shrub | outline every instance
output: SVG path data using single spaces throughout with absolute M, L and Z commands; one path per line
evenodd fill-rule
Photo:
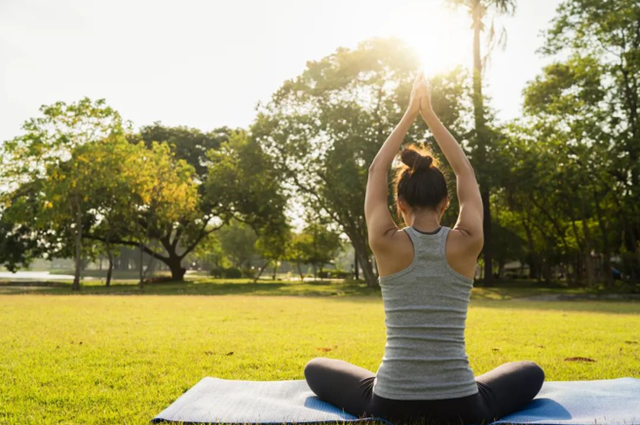
M 221 267 L 219 268 L 212 268 L 209 272 L 210 276 L 217 278 L 230 278 L 228 279 L 240 278 L 243 276 L 243 272 L 238 268 L 234 267 L 226 268 Z
M 343 279 L 350 278 L 353 274 L 349 272 L 344 270 L 336 269 L 331 269 L 327 270 L 323 270 L 317 273 L 318 277 L 323 279 L 326 278 Z
M 155 283 L 168 283 L 173 282 L 173 280 L 171 276 L 151 276 L 153 277 L 148 277 L 144 278 L 144 283 L 150 283 L 148 284 Z
M 340 279 L 346 279 L 351 277 L 352 275 L 352 273 L 348 271 L 336 269 L 332 271 L 332 277 Z
M 245 277 L 253 279 L 255 277 L 256 273 L 256 271 L 251 269 L 245 268 L 246 269 L 242 269 L 242 276 Z

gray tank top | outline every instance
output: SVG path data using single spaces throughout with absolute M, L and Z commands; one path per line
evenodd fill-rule
M 472 395 L 478 392 L 473 371 L 470 367 L 465 347 L 464 331 L 473 280 L 453 270 L 445 258 L 445 246 L 450 227 L 442 226 L 436 233 L 422 233 L 411 227 L 404 228 L 414 245 L 414 259 L 408 267 L 396 273 L 379 278 L 384 305 L 387 339 L 383 358 L 376 375 L 373 390 L 376 395 L 385 398 L 399 400 L 430 400 L 456 398 Z

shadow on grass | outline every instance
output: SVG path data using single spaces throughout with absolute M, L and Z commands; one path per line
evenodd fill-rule
M 82 285 L 80 291 L 71 291 L 71 282 L 0 282 L 0 295 L 42 294 L 46 295 L 191 295 L 211 296 L 242 295 L 303 296 L 359 296 L 380 295 L 379 289 L 373 288 L 368 288 L 365 284 L 354 281 L 339 282 L 327 281 L 304 282 L 286 281 L 259 281 L 255 283 L 249 279 L 230 281 L 207 279 L 180 282 L 146 283 L 144 288 L 140 288 L 134 281 L 118 281 L 107 287 L 99 282 L 89 282 Z
M 381 296 L 379 288 L 369 288 L 364 283 L 356 281 L 272 281 L 262 280 L 255 283 L 247 279 L 227 280 L 206 278 L 196 279 L 181 282 L 147 283 L 144 288 L 139 288 L 135 281 L 117 281 L 109 287 L 98 281 L 87 281 L 78 292 L 71 291 L 71 282 L 0 282 L 0 295 L 28 295 L 26 294 L 75 296 L 92 295 L 128 296 L 142 295 L 175 296 L 222 296 L 245 295 L 270 296 L 305 296 L 332 297 L 339 300 L 369 303 L 381 303 Z M 571 288 L 556 286 L 511 283 L 486 287 L 475 287 L 472 293 L 471 307 L 513 309 L 596 312 L 622 314 L 640 314 L 640 299 L 630 294 L 628 299 L 623 295 L 617 299 L 596 298 L 592 299 L 583 299 L 589 296 L 604 297 L 615 293 L 593 293 L 584 288 Z

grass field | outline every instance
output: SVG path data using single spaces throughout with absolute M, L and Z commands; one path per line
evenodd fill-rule
M 338 357 L 375 371 L 379 364 L 385 343 L 383 310 L 379 294 L 354 284 L 297 284 L 287 291 L 286 282 L 272 283 L 278 287 L 255 288 L 246 282 L 208 284 L 203 283 L 152 285 L 140 292 L 132 285 L 116 286 L 109 292 L 97 286 L 84 287 L 81 295 L 69 295 L 68 286 L 15 290 L 0 286 L 0 367 L 0 424 L 144 424 L 204 376 L 259 380 L 302 379 L 304 363 L 316 356 Z M 545 369 L 547 380 L 605 379 L 627 376 L 640 377 L 640 302 L 535 302 L 521 299 L 534 289 L 477 288 L 468 316 L 467 349 L 474 372 L 479 375 L 507 361 L 533 359 Z M 571 357 L 591 358 L 594 362 L 564 361 Z

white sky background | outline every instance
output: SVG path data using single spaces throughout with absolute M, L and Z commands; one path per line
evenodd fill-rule
M 94 99 L 103 98 L 136 126 L 159 121 L 166 125 L 186 125 L 207 131 L 220 126 L 246 127 L 253 121 L 257 101 L 267 101 L 286 79 L 295 77 L 304 70 L 306 61 L 319 59 L 335 51 L 338 46 L 353 47 L 368 37 L 394 35 L 407 39 L 424 58 L 429 74 L 459 62 L 471 66 L 471 32 L 466 13 L 441 12 L 440 0 L 204 0 L 198 1 L 124 0 L 0 0 L 0 142 L 18 135 L 25 120 L 38 114 L 39 106 L 60 100 L 72 102 L 86 96 Z M 501 119 L 512 118 L 520 114 L 522 87 L 537 74 L 548 60 L 535 53 L 542 43 L 539 32 L 548 27 L 560 0 L 520 0 L 515 18 L 500 18 L 509 33 L 506 51 L 495 51 L 486 76 L 488 92 Z

